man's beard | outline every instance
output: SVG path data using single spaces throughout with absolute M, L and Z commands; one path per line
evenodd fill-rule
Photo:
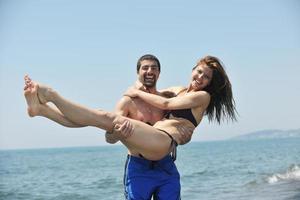
M 145 87 L 148 89 L 153 88 L 156 86 L 156 82 L 150 82 L 152 83 L 146 82 L 144 82 L 143 85 Z
M 144 87 L 148 89 L 156 87 L 156 84 L 157 80 L 155 76 L 153 79 L 154 80 L 145 80 L 148 78 L 143 77 L 142 83 Z

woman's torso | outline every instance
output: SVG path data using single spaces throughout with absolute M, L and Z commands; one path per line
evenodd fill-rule
M 201 106 L 198 107 L 190 108 L 190 113 L 188 114 L 193 115 L 188 117 L 187 115 L 178 117 L 179 116 L 174 116 L 171 111 L 168 117 L 161 120 L 155 123 L 154 126 L 155 128 L 163 130 L 169 133 L 175 140 L 178 144 L 182 144 L 180 142 L 180 134 L 178 128 L 179 127 L 184 127 L 193 130 L 196 128 L 195 123 L 199 124 L 202 118 L 205 111 Z M 186 89 L 181 87 L 176 87 L 178 88 L 173 88 L 174 92 L 179 96 L 185 95 L 186 93 Z M 195 119 L 196 120 L 191 120 L 191 118 Z M 185 110 L 188 111 L 188 109 Z

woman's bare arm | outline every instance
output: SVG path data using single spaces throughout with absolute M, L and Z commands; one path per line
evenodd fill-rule
M 152 94 L 139 90 L 132 88 L 130 88 L 126 93 L 126 95 L 133 97 L 138 97 L 145 101 L 146 102 L 154 106 L 164 110 L 179 109 L 183 109 L 196 107 L 203 106 L 207 106 L 210 100 L 210 96 L 207 92 L 203 91 L 191 92 L 181 96 L 177 96 L 172 98 L 166 98 L 158 95 Z

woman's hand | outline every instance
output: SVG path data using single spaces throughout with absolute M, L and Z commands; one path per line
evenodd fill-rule
M 137 97 L 138 95 L 139 90 L 134 87 L 129 87 L 125 93 L 124 95 L 127 96 L 134 98 L 132 97 Z

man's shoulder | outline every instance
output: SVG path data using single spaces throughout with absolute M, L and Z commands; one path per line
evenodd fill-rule
M 185 89 L 185 87 L 179 86 L 175 86 L 171 87 L 168 88 L 164 89 L 163 89 L 159 91 L 162 96 L 169 98 L 174 97 L 181 91 Z
M 126 96 L 122 96 L 118 102 L 117 103 L 115 108 L 115 112 L 120 115 L 124 116 L 129 117 L 135 109 L 136 106 L 135 105 L 130 97 Z
M 132 108 L 137 106 L 142 105 L 144 106 L 144 101 L 142 99 L 138 98 L 134 98 L 127 96 L 123 96 L 119 101 L 119 105 L 121 105 Z
M 168 90 L 164 90 L 164 91 L 159 92 L 159 95 L 166 98 L 171 98 L 176 96 L 177 95 L 173 92 Z
M 127 96 L 122 96 L 118 102 L 117 104 L 120 106 L 130 106 L 132 104 L 133 100 L 131 97 Z

